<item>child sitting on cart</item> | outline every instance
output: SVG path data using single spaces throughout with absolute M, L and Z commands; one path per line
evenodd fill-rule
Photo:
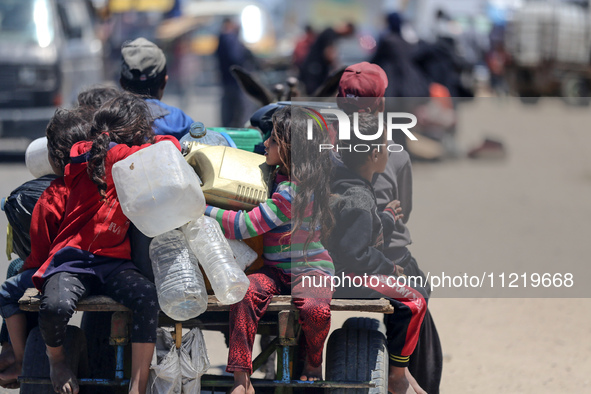
M 32 278 L 37 269 L 28 267 L 26 261 L 24 266 L 19 267 L 19 273 L 5 281 L 0 288 L 0 314 L 4 319 L 7 326 L 13 353 L 13 359 L 0 373 L 0 380 L 3 385 L 8 385 L 12 388 L 18 387 L 17 378 L 21 373 L 22 366 L 28 329 L 26 315 L 19 308 L 18 302 L 28 288 L 33 287 Z M 90 129 L 90 125 L 80 109 L 72 110 L 58 109 L 51 119 L 46 129 L 46 133 L 48 140 L 48 153 L 53 170 L 58 175 L 63 175 L 64 169 L 70 160 L 69 151 L 74 143 L 88 139 Z M 66 187 L 63 181 L 63 177 L 58 177 L 51 182 L 49 187 L 50 191 L 63 191 Z M 37 225 L 32 230 L 33 246 L 30 260 L 34 259 L 36 253 L 45 253 L 36 241 L 36 233 Z M 39 199 L 42 205 L 52 200 L 51 192 L 44 192 Z M 53 239 L 57 234 L 48 232 L 47 236 Z M 51 228 L 50 224 L 45 228 Z
M 343 283 L 360 283 L 360 286 L 339 286 L 334 293 L 337 298 L 388 298 L 395 309 L 395 313 L 387 316 L 385 323 L 390 363 L 388 391 L 395 394 L 406 393 L 410 380 L 416 393 L 424 393 L 407 371 L 409 357 L 416 346 L 422 322 L 427 307 L 425 297 L 420 288 L 414 288 L 395 279 L 402 275 L 402 270 L 382 253 L 382 248 L 392 232 L 396 221 L 401 219 L 401 210 L 399 201 L 395 200 L 389 203 L 383 213 L 378 211 L 372 181 L 374 174 L 383 172 L 388 162 L 387 133 L 383 133 L 378 140 L 368 141 L 380 128 L 378 115 L 361 112 L 358 116 L 356 133 L 351 133 L 350 139 L 338 141 L 343 165 L 337 165 L 330 185 L 333 196 L 331 204 L 335 218 L 335 228 L 326 246 L 334 260 L 337 275 L 351 278 L 350 282 L 343 281 Z M 355 145 L 367 145 L 376 146 L 369 150 L 361 149 L 356 150 Z M 351 123 L 355 122 L 353 114 L 350 118 Z M 359 138 L 358 134 L 365 136 L 365 140 Z M 385 130 L 385 125 L 380 129 Z
M 155 285 L 138 272 L 131 260 L 128 231 L 129 221 L 121 210 L 111 173 L 112 166 L 117 162 L 140 150 L 160 141 L 172 141 L 180 151 L 178 140 L 171 136 L 155 136 L 151 125 L 148 108 L 142 99 L 129 93 L 122 93 L 106 103 L 95 113 L 89 140 L 76 143 L 71 149 L 71 163 L 65 167 L 63 182 L 66 187 L 59 190 L 46 190 L 53 196 L 50 203 L 38 203 L 33 212 L 31 234 L 37 233 L 34 249 L 44 252 L 28 259 L 24 268 L 39 268 L 33 277 L 33 283 L 42 293 L 39 315 L 39 327 L 45 342 L 50 365 L 50 377 L 55 391 L 59 393 L 77 393 L 79 389 L 76 377 L 67 364 L 63 346 L 67 324 L 81 298 L 95 294 L 107 295 L 132 310 L 131 340 L 132 344 L 132 359 L 129 393 L 145 393 L 156 337 L 157 322 L 159 313 Z M 57 234 L 52 240 L 51 234 Z
M 321 242 L 321 237 L 329 235 L 332 225 L 332 218 L 328 209 L 329 193 L 329 178 L 331 163 L 328 151 L 319 151 L 318 146 L 327 135 L 315 125 L 314 140 L 306 140 L 306 121 L 301 108 L 285 107 L 277 110 L 273 117 L 273 131 L 265 143 L 266 164 L 277 167 L 274 174 L 274 187 L 271 198 L 249 212 L 223 210 L 209 206 L 205 213 L 218 221 L 228 238 L 243 239 L 263 234 L 264 246 L 263 255 L 265 266 L 250 276 L 250 286 L 243 300 L 231 306 L 229 354 L 227 371 L 235 373 L 233 393 L 254 393 L 250 380 L 252 369 L 252 349 L 259 320 L 265 312 L 274 295 L 291 293 L 293 302 L 300 312 L 300 322 L 305 341 L 306 359 L 300 380 L 316 381 L 322 378 L 322 354 L 324 343 L 329 331 L 331 317 L 330 304 L 332 296 L 330 281 L 321 280 L 334 274 L 332 259 Z M 303 288 L 303 277 L 318 277 L 314 283 L 328 283 L 328 287 Z
M 10 265 L 6 280 L 0 288 L 0 313 L 5 319 L 2 329 L 2 353 L 0 357 L 0 386 L 7 388 L 16 388 L 20 386 L 16 379 L 21 374 L 21 370 L 27 332 L 32 329 L 31 325 L 36 326 L 36 316 L 32 319 L 27 319 L 19 309 L 18 302 L 28 288 L 33 287 L 32 277 L 37 269 L 23 270 L 23 264 L 28 256 L 21 253 L 32 250 L 30 240 L 20 238 L 21 259 L 14 260 Z M 60 178 L 51 181 L 62 185 L 65 166 L 70 163 L 70 150 L 75 143 L 89 139 L 91 124 L 94 114 L 103 103 L 118 96 L 120 91 L 111 87 L 97 85 L 82 91 L 78 96 L 78 107 L 72 110 L 58 109 L 50 120 L 46 128 L 48 155 L 54 174 Z M 22 210 L 27 209 L 28 216 L 15 210 L 11 216 L 29 223 L 20 223 L 28 235 L 33 207 L 29 205 L 22 205 Z M 41 198 L 45 201 L 51 196 L 42 193 L 41 196 L 26 194 L 26 202 L 37 201 Z M 13 338 L 8 342 L 8 329 L 4 326 L 8 321 L 12 326 Z M 26 183 L 32 185 L 40 185 L 39 178 Z M 12 267 L 16 274 L 8 275 Z M 34 252 L 44 254 L 37 247 Z M 11 221 L 7 210 L 7 215 L 10 225 Z M 57 190 L 54 186 L 51 190 Z M 50 237 L 57 235 L 52 233 Z

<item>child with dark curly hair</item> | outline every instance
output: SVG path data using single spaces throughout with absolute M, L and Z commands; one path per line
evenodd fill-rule
M 63 346 L 67 324 L 81 298 L 95 294 L 105 294 L 131 309 L 133 321 L 131 326 L 132 364 L 129 393 L 145 393 L 150 365 L 154 349 L 159 308 L 154 284 L 141 275 L 131 260 L 128 230 L 130 222 L 121 210 L 111 172 L 113 164 L 140 150 L 160 141 L 172 141 L 180 151 L 180 146 L 173 136 L 154 136 L 146 102 L 132 94 L 123 93 L 107 102 L 95 113 L 89 140 L 76 143 L 71 150 L 71 162 L 65 166 L 64 179 L 66 190 L 53 193 L 51 203 L 39 203 L 35 206 L 30 233 L 36 232 L 36 244 L 24 268 L 39 268 L 33 277 L 33 283 L 42 293 L 39 315 L 39 327 L 46 345 L 50 366 L 50 375 L 55 391 L 61 393 L 77 393 L 79 389 L 76 377 L 67 364 Z
M 57 176 L 63 177 L 64 168 L 70 161 L 70 150 L 75 143 L 89 138 L 90 125 L 97 109 L 104 103 L 114 98 L 120 94 L 119 90 L 112 87 L 97 85 L 82 91 L 78 96 L 78 107 L 72 110 L 58 109 L 50 121 L 46 129 L 49 160 L 54 173 L 25 183 L 20 188 L 24 187 L 29 189 L 27 193 L 17 188 L 15 198 L 20 200 L 24 195 L 28 201 L 37 203 L 45 189 L 40 189 L 41 184 L 49 186 L 50 182 L 63 183 L 63 179 L 54 180 Z M 15 307 L 27 288 L 33 287 L 32 276 L 36 270 L 21 272 L 24 263 L 31 251 L 31 245 L 29 232 L 32 208 L 27 212 L 12 210 L 9 215 L 10 204 L 5 208 L 9 222 L 12 226 L 11 218 L 17 219 L 29 238 L 19 238 L 21 253 L 18 253 L 20 258 L 12 261 L 7 272 L 7 280 L 0 289 L 0 314 L 3 305 L 12 303 Z M 10 341 L 6 322 L 3 322 L 0 334 L 0 342 L 2 346 L 2 351 L 0 355 L 0 386 L 6 388 L 16 388 L 20 386 L 15 377 L 20 373 L 20 365 L 22 361 L 22 354 L 15 355 L 12 342 Z M 29 331 L 37 325 L 37 314 L 30 313 L 26 320 L 21 316 L 14 319 L 17 326 Z M 17 347 L 24 348 L 24 341 L 27 336 L 26 332 L 22 335 L 17 335 Z M 19 309 L 9 308 L 7 314 L 11 315 L 12 311 L 16 311 L 16 315 L 20 314 Z M 16 360 L 19 367 L 12 368 Z M 33 193 L 31 189 L 38 190 L 39 194 Z
M 32 231 L 33 246 L 31 254 L 17 275 L 6 280 L 0 288 L 0 314 L 4 318 L 10 337 L 13 357 L 7 357 L 11 352 L 3 352 L 4 357 L 2 362 L 4 368 L 0 373 L 0 381 L 2 385 L 13 388 L 19 385 L 15 382 L 21 371 L 27 333 L 27 319 L 23 311 L 19 309 L 18 302 L 28 287 L 33 287 L 32 276 L 38 270 L 29 263 L 29 259 L 34 260 L 39 253 L 45 254 L 48 250 L 41 250 L 36 241 L 36 232 Z M 64 193 L 66 186 L 62 177 L 65 167 L 70 161 L 69 151 L 76 142 L 86 140 L 90 133 L 90 126 L 81 109 L 72 110 L 58 109 L 50 121 L 46 129 L 46 134 L 48 141 L 48 150 L 49 160 L 56 175 L 60 176 L 52 181 L 50 185 L 38 200 L 49 205 L 53 199 L 53 193 Z M 57 235 L 57 231 L 47 232 L 47 237 L 52 239 Z M 12 358 L 5 361 L 4 358 Z M 57 217 L 53 218 L 58 221 Z

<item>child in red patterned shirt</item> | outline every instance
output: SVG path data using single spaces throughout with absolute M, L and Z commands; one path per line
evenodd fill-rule
M 277 167 L 275 174 L 275 187 L 271 198 L 249 212 L 236 212 L 207 207 L 206 214 L 216 219 L 224 230 L 227 237 L 241 239 L 263 234 L 265 266 L 254 274 L 249 275 L 250 286 L 243 300 L 232 306 L 230 314 L 230 345 L 227 371 L 235 373 L 233 393 L 254 393 L 249 377 L 252 372 L 252 349 L 259 320 L 265 312 L 274 294 L 291 294 L 293 302 L 300 312 L 300 321 L 306 344 L 306 360 L 300 380 L 314 381 L 322 378 L 322 352 L 325 340 L 330 328 L 330 304 L 332 293 L 328 279 L 335 273 L 331 257 L 320 241 L 330 234 L 333 219 L 328 206 L 331 162 L 328 151 L 319 151 L 319 146 L 328 135 L 314 123 L 314 140 L 306 140 L 306 112 L 297 107 L 285 107 L 276 111 L 273 117 L 273 130 L 270 137 L 265 142 L 266 163 Z M 306 286 L 306 282 L 317 284 L 324 283 L 324 286 Z M 317 278 L 310 282 L 306 278 Z

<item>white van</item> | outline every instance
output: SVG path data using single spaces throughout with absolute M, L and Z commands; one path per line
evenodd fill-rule
M 0 0 L 0 137 L 24 137 L 32 139 L 44 135 L 46 124 L 58 106 L 69 106 L 74 102 L 79 91 L 85 87 L 103 81 L 102 43 L 95 34 L 90 3 L 85 0 Z

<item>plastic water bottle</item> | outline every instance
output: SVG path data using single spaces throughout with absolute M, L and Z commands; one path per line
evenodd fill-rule
M 244 271 L 259 257 L 256 251 L 255 251 L 242 240 L 232 239 L 227 239 L 237 263 L 240 268 Z
M 218 300 L 223 304 L 233 304 L 242 300 L 249 286 L 249 280 L 243 271 L 237 264 L 227 240 L 224 236 L 220 227 L 216 220 L 206 216 L 203 216 L 198 219 L 189 223 L 182 228 L 191 248 L 197 257 L 207 276 L 211 284 L 213 290 Z
M 205 198 L 201 189 L 199 178 L 193 169 L 187 162 L 172 142 L 168 141 L 162 141 L 145 148 L 114 164 L 112 170 L 113 179 L 123 212 L 143 234 L 149 237 L 154 237 L 177 228 L 200 217 L 205 210 Z
M 207 309 L 207 293 L 203 277 L 198 267 L 197 257 L 192 253 L 183 233 L 178 230 L 173 230 L 155 237 L 151 242 L 149 252 L 152 263 L 159 304 L 162 311 L 171 318 L 178 321 L 188 320 L 201 314 Z
M 182 137 L 179 141 L 184 153 L 188 149 L 188 145 L 193 142 L 196 142 L 200 144 L 216 146 L 231 146 L 228 142 L 220 133 L 207 130 L 203 123 L 199 122 L 195 122 L 191 124 L 189 132 Z
M 54 174 L 54 172 L 49 161 L 47 143 L 48 142 L 46 137 L 42 137 L 34 140 L 28 146 L 25 153 L 25 159 L 26 167 L 35 178 L 50 174 Z

